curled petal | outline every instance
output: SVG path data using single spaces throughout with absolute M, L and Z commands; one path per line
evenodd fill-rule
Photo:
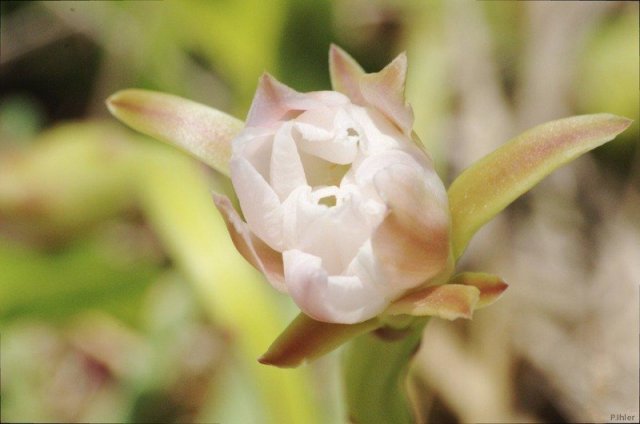
M 406 56 L 403 52 L 380 72 L 367 74 L 361 78 L 360 86 L 362 95 L 368 104 L 378 109 L 394 122 L 406 135 L 411 135 L 414 118 L 411 106 L 406 102 L 404 93 L 407 65 L 407 60 Z
M 297 250 L 288 250 L 283 253 L 286 285 L 289 293 L 304 313 L 319 321 L 343 324 L 352 324 L 364 321 L 374 317 L 382 311 L 388 302 L 384 292 L 384 287 L 363 280 L 356 276 L 328 275 L 322 265 L 322 261 L 319 257 Z
M 306 93 L 301 93 L 276 80 L 271 74 L 266 73 L 261 76 L 246 122 L 247 127 L 262 127 L 269 126 L 278 121 L 288 118 L 293 118 L 305 110 L 329 106 L 335 106 L 347 103 L 348 99 L 340 93 L 325 91 Z
M 449 220 L 444 189 L 439 179 L 427 180 L 423 174 L 419 173 L 412 167 L 404 165 L 393 165 L 378 172 L 374 178 L 375 186 L 391 211 L 374 233 L 372 239 L 373 251 L 384 271 L 386 278 L 390 280 L 397 289 L 409 289 L 415 287 L 437 275 L 446 268 L 449 255 Z
M 231 155 L 231 141 L 239 133 L 243 126 L 242 121 L 217 110 L 198 103 L 175 96 L 146 90 L 129 89 L 115 93 L 107 99 L 106 104 L 112 114 L 126 124 L 138 131 L 181 148 L 225 175 L 229 175 L 229 162 Z
M 317 321 L 301 313 L 282 333 L 269 348 L 267 352 L 259 358 L 259 362 L 264 364 L 287 368 L 296 367 L 307 361 L 312 360 L 327 353 L 356 336 L 378 328 L 380 324 L 377 319 L 371 319 L 367 321 L 351 325 L 329 323 Z
M 234 187 L 239 199 L 243 213 L 247 222 L 256 235 L 275 250 L 282 250 L 282 236 L 283 212 L 281 203 L 277 195 L 255 168 L 243 157 L 235 157 L 231 162 L 231 176 Z
M 450 320 L 454 320 L 460 318 L 471 319 L 473 312 L 477 305 L 480 297 L 480 290 L 476 287 L 466 285 L 454 284 L 443 284 L 445 285 L 430 286 L 409 294 L 399 299 L 392 303 L 385 313 L 391 315 L 399 315 L 404 314 L 418 316 L 435 316 Z
M 260 78 L 256 92 L 250 109 L 246 121 L 247 126 L 254 127 L 267 126 L 271 123 L 280 119 L 288 112 L 287 101 L 292 98 L 301 96 L 302 94 L 281 83 L 268 73 L 264 73 Z
M 213 193 L 214 202 L 223 217 L 232 240 L 236 248 L 243 257 L 258 270 L 264 274 L 272 285 L 281 292 L 286 292 L 286 287 L 284 283 L 284 276 L 282 254 L 272 249 L 253 234 L 246 223 L 239 216 L 226 196 Z
M 270 178 L 272 187 L 278 195 L 283 202 L 296 187 L 307 185 L 304 168 L 295 142 L 292 137 L 292 125 L 287 123 L 276 132 L 274 139 L 270 161 Z
M 347 95 L 354 104 L 364 105 L 365 101 L 360 90 L 360 81 L 365 72 L 357 62 L 347 53 L 336 45 L 332 44 L 330 48 L 329 63 L 331 80 L 333 89 Z
M 466 272 L 454 276 L 450 281 L 451 284 L 457 284 L 473 286 L 480 290 L 480 296 L 477 304 L 475 308 L 478 309 L 489 305 L 495 302 L 504 292 L 509 286 L 499 277 L 491 274 L 476 272 Z

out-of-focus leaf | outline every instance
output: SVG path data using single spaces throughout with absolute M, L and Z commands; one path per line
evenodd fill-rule
M 0 104 L 0 148 L 7 140 L 13 143 L 23 143 L 28 140 L 32 140 L 40 129 L 43 123 L 44 117 L 44 113 L 40 104 L 30 97 L 26 96 L 17 95 L 2 100 Z
M 257 79 L 265 70 L 277 74 L 278 43 L 285 17 L 287 0 L 272 0 L 267 2 L 260 0 L 225 0 L 211 1 L 189 0 L 180 2 L 167 2 L 167 11 L 172 17 L 171 22 L 175 26 L 172 30 L 179 42 L 188 48 L 197 52 L 209 60 L 222 75 L 235 89 L 235 98 L 239 107 L 237 111 L 246 111 L 255 89 Z
M 373 330 L 382 325 L 375 319 L 351 325 L 327 323 L 314 320 L 301 312 L 269 348 L 267 352 L 259 359 L 261 363 L 285 368 L 296 367 L 306 361 L 310 361 L 331 351 L 352 338 L 363 333 Z
M 542 179 L 560 166 L 597 147 L 611 140 L 631 124 L 629 119 L 609 114 L 596 114 L 572 117 L 546 123 L 533 128 L 518 136 L 471 166 L 455 179 L 448 191 L 449 200 L 452 217 L 452 241 L 455 258 L 460 257 L 474 233 L 518 197 L 530 189 Z
M 29 316 L 50 319 L 64 319 L 80 311 L 95 308 L 106 310 L 128 321 L 135 321 L 137 306 L 144 291 L 159 274 L 161 265 L 150 258 L 131 259 L 129 251 L 105 245 L 105 240 L 99 237 L 80 241 L 56 254 L 44 254 L 16 246 L 0 239 L 0 321 L 6 321 L 20 317 Z
M 250 383 L 255 386 L 266 414 L 263 421 L 272 423 L 293 422 L 313 423 L 319 420 L 310 395 L 312 391 L 304 369 L 287 372 L 260 365 L 256 359 L 278 334 L 282 324 L 282 317 L 276 305 L 272 290 L 244 260 L 235 249 L 229 236 L 224 222 L 208 194 L 212 188 L 198 163 L 159 144 L 150 144 L 144 162 L 140 163 L 138 182 L 144 212 L 178 266 L 188 277 L 201 303 L 214 320 L 228 331 L 237 348 L 239 365 L 250 372 Z
M 192 101 L 175 96 L 146 90 L 128 89 L 114 94 L 107 99 L 107 106 L 112 114 L 131 127 L 145 134 L 176 146 L 188 152 L 225 175 L 229 175 L 229 162 L 231 155 L 231 141 L 243 126 L 243 122 L 220 111 Z
M 635 117 L 640 114 L 640 101 L 638 95 L 640 88 L 640 82 L 638 78 L 640 71 L 640 63 L 638 59 L 638 52 L 640 48 L 640 34 L 637 5 L 628 4 L 629 9 L 604 25 L 599 26 L 593 35 L 592 39 L 584 46 L 583 59 L 575 82 L 577 99 L 582 110 L 602 110 L 625 116 Z M 638 126 L 634 125 L 637 138 Z
M 127 135 L 115 125 L 91 122 L 63 124 L 43 133 L 26 149 L 6 152 L 0 156 L 0 220 L 6 225 L 24 226 L 26 231 L 68 236 L 70 232 L 85 228 L 89 225 L 121 212 L 133 203 L 131 172 L 133 165 L 132 145 L 125 139 Z

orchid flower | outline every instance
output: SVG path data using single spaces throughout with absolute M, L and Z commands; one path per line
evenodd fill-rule
M 613 139 L 631 124 L 629 119 L 608 114 L 583 115 L 554 121 L 530 129 L 468 168 L 446 189 L 412 128 L 414 115 L 403 94 L 408 61 L 403 53 L 377 73 L 365 73 L 358 63 L 339 47 L 330 47 L 330 73 L 334 91 L 299 93 L 266 74 L 261 77 L 246 123 L 215 109 L 170 95 L 134 89 L 120 91 L 106 100 L 110 112 L 132 128 L 181 148 L 230 178 L 242 209 L 237 212 L 225 195 L 213 194 L 214 202 L 225 220 L 233 243 L 241 255 L 264 275 L 274 288 L 289 295 L 302 311 L 259 361 L 288 368 L 322 355 L 355 336 L 385 327 L 406 328 L 413 317 L 436 316 L 447 319 L 471 318 L 474 310 L 492 304 L 508 286 L 499 277 L 482 273 L 455 273 L 455 264 L 478 229 L 556 168 Z

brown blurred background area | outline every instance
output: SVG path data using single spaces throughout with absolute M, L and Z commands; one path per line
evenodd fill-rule
M 638 2 L 532 2 L 377 0 L 214 0 L 161 1 L 0 2 L 0 300 L 1 420 L 12 422 L 343 422 L 338 351 L 296 372 L 267 369 L 254 361 L 297 311 L 287 299 L 264 288 L 264 282 L 235 253 L 211 203 L 209 190 L 228 190 L 228 181 L 175 151 L 129 131 L 109 116 L 103 100 L 118 89 L 136 87 L 174 93 L 244 118 L 260 74 L 266 70 L 299 91 L 329 89 L 327 54 L 331 41 L 346 49 L 369 71 L 378 70 L 403 50 L 408 54 L 409 70 L 406 94 L 416 116 L 415 130 L 436 161 L 440 176 L 449 184 L 464 168 L 529 127 L 569 115 L 610 112 L 637 120 L 619 138 L 554 173 L 479 232 L 462 259 L 460 269 L 496 273 L 511 285 L 499 303 L 476 313 L 472 322 L 431 320 L 410 377 L 411 394 L 422 419 L 430 423 L 633 422 L 638 420 L 640 305 L 639 6 Z

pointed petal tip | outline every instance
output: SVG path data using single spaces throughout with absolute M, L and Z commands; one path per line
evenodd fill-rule
M 402 68 L 406 68 L 408 63 L 408 61 L 406 51 L 402 51 L 392 60 L 388 66 L 398 66 Z
M 303 360 L 295 361 L 288 361 L 287 358 L 271 355 L 267 352 L 261 356 L 257 359 L 259 363 L 265 365 L 272 366 L 280 368 L 295 368 L 303 364 L 304 362 Z
M 110 113 L 116 117 L 118 117 L 119 113 L 124 109 L 132 108 L 135 106 L 131 100 L 131 99 L 135 99 L 136 96 L 145 95 L 145 90 L 137 89 L 123 89 L 125 90 L 120 90 L 112 94 L 105 100 L 105 104 Z
M 634 123 L 634 120 L 626 117 L 616 115 L 612 115 L 613 118 L 617 121 L 621 128 L 621 131 L 623 131 Z
M 483 308 L 492 304 L 499 299 L 509 286 L 502 278 L 491 274 L 476 272 L 464 272 L 453 277 L 450 281 L 451 284 L 458 284 L 475 287 L 480 291 L 479 299 L 475 309 Z

